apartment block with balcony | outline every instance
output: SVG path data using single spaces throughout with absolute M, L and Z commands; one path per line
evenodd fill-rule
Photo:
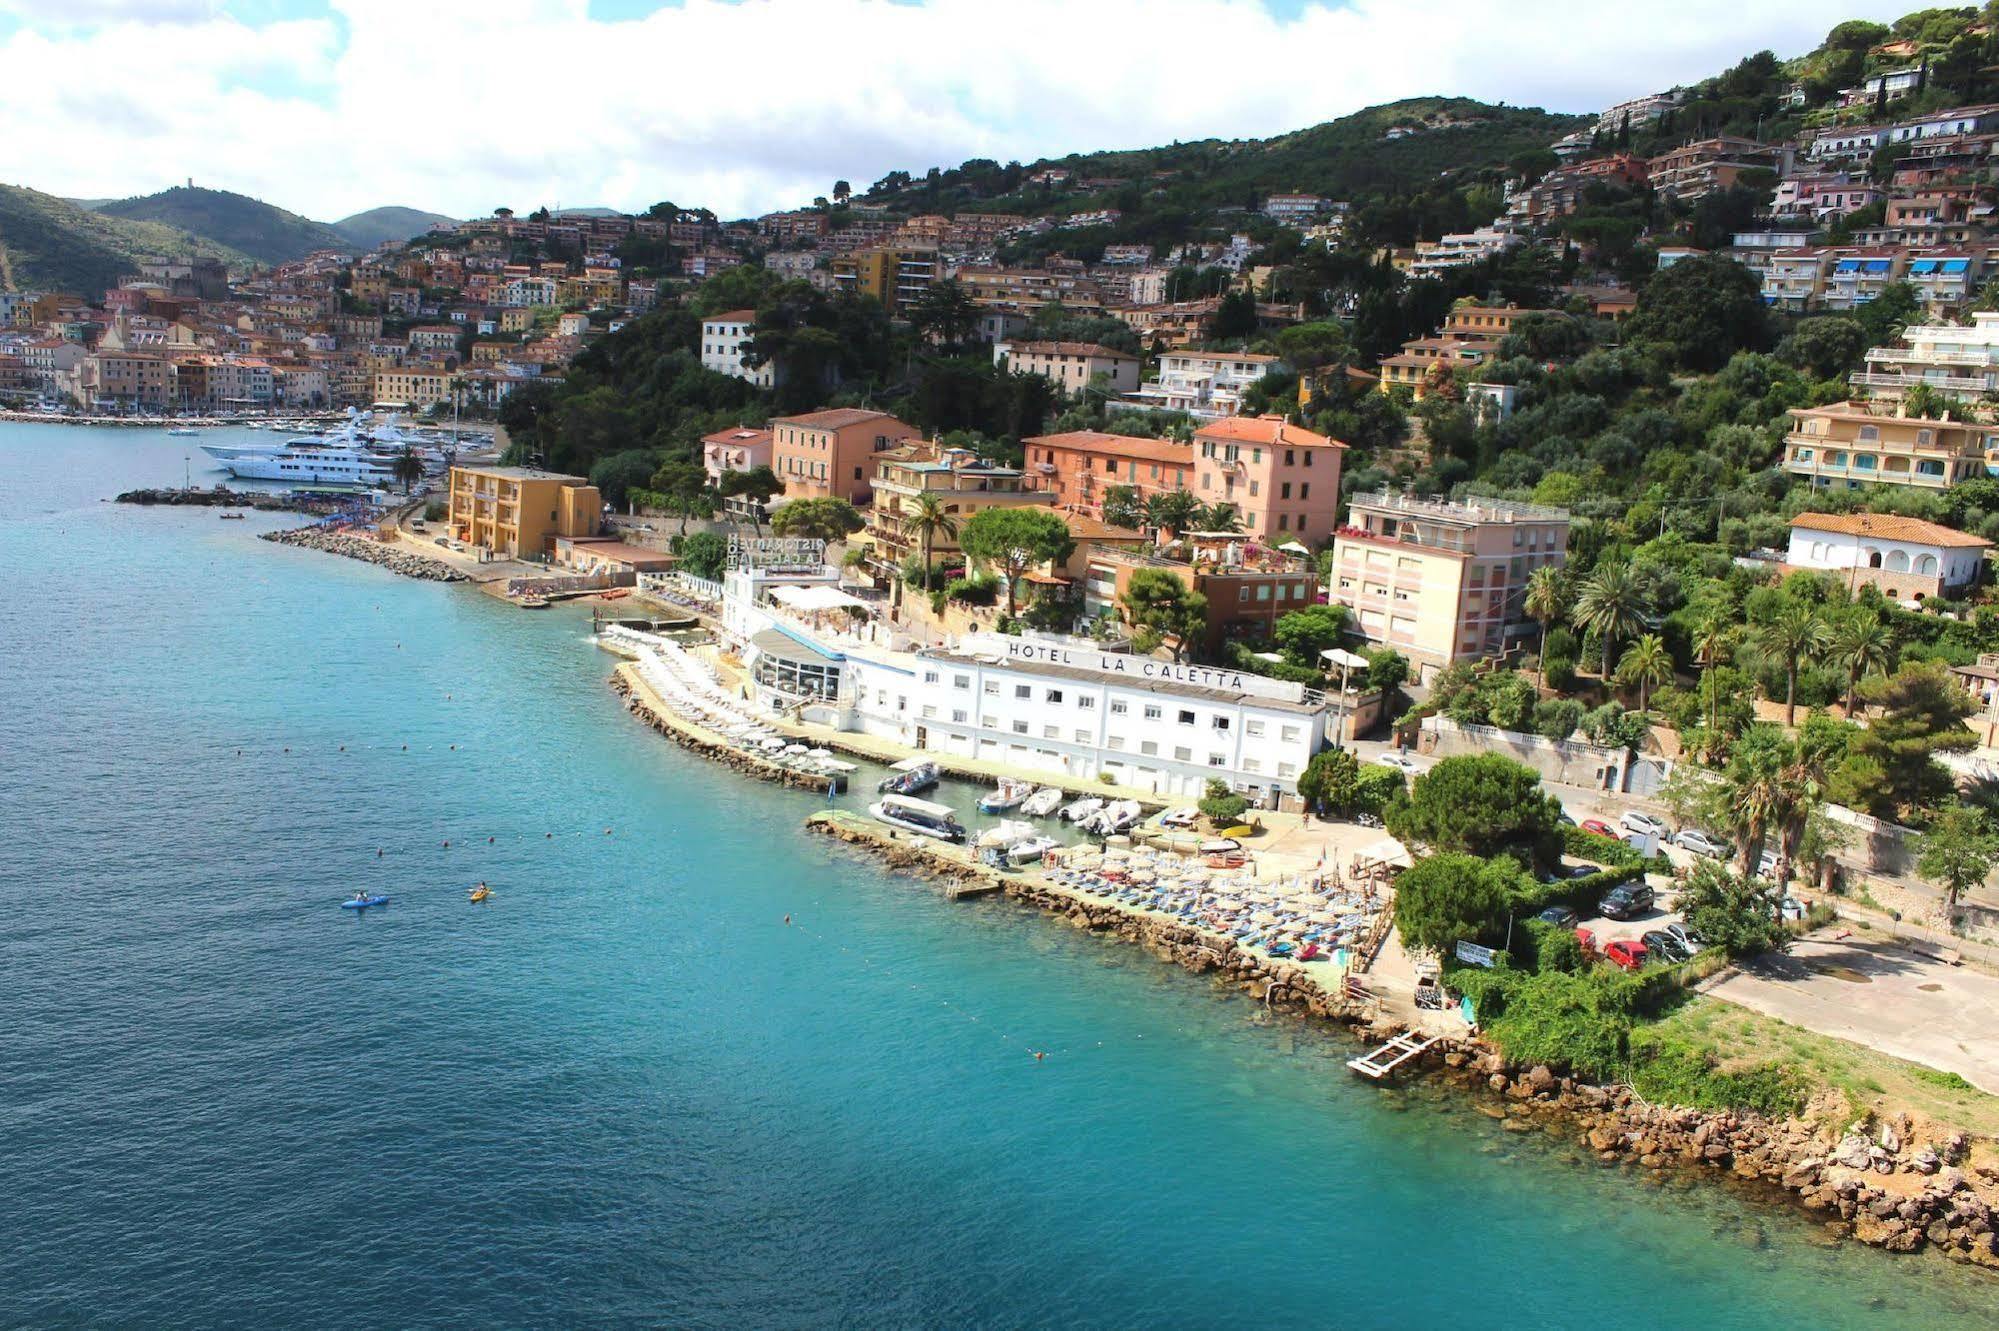
M 993 350 L 995 364 L 1003 363 L 1016 372 L 1038 374 L 1051 380 L 1072 394 L 1081 393 L 1098 373 L 1105 375 L 1111 392 L 1131 393 L 1139 388 L 1141 361 L 1137 356 L 1093 343 L 1060 341 L 997 341 Z
M 785 499 L 839 497 L 860 506 L 869 500 L 875 455 L 920 435 L 920 431 L 888 413 L 858 408 L 838 408 L 772 419 L 773 467 L 785 487 Z
M 773 433 L 769 429 L 739 426 L 709 434 L 703 437 L 703 466 L 711 484 L 719 484 L 727 473 L 748 471 L 773 465 Z
M 1833 263 L 1833 252 L 1822 248 L 1801 247 L 1771 251 L 1761 269 L 1762 295 L 1767 306 L 1790 312 L 1802 312 L 1815 307 L 1820 300 Z
M 1204 504 L 1232 503 L 1239 512 L 1244 533 L 1272 545 L 1294 542 L 1309 545 L 1330 536 L 1337 522 L 1343 443 L 1273 416 L 1215 421 L 1194 432 L 1195 492 Z
M 992 508 L 1049 507 L 1056 501 L 1053 493 L 1031 488 L 1023 470 L 992 465 L 968 451 L 914 443 L 875 456 L 872 500 L 867 516 L 871 563 L 891 573 L 912 557 L 921 558 L 924 540 L 916 518 L 925 496 L 934 498 L 957 529 L 978 513 Z M 956 531 L 937 530 L 931 534 L 930 550 L 933 561 L 960 553 Z
M 1335 534 L 1330 602 L 1348 607 L 1359 635 L 1371 644 L 1389 646 L 1410 659 L 1424 685 L 1453 661 L 1500 655 L 1525 625 L 1522 607 L 1527 580 L 1537 568 L 1565 563 L 1570 514 L 1561 508 L 1486 499 L 1460 503 L 1380 492 L 1353 497 L 1346 522 Z
M 1105 495 L 1112 487 L 1130 487 L 1141 503 L 1155 495 L 1193 487 L 1194 446 L 1161 439 L 1119 435 L 1089 430 L 1026 438 L 1023 442 L 1027 471 L 1034 487 L 1052 494 L 1060 507 L 1101 519 Z
M 1986 474 L 1987 428 L 1970 422 L 1871 413 L 1865 403 L 1853 402 L 1790 410 L 1794 425 L 1787 439 L 1783 469 L 1817 487 L 1858 489 L 1870 484 L 1902 485 L 1945 490 L 1961 481 Z
M 1244 352 L 1179 351 L 1160 356 L 1158 378 L 1124 395 L 1122 400 L 1135 406 L 1183 411 L 1204 419 L 1232 416 L 1240 410 L 1243 391 L 1267 375 L 1280 362 L 1277 356 Z
M 595 536 L 599 531 L 602 509 L 600 493 L 583 477 L 515 467 L 453 466 L 450 477 L 448 527 L 456 540 L 506 559 L 541 559 L 552 553 L 556 539 Z
M 892 315 L 900 313 L 939 280 L 942 275 L 938 249 L 933 245 L 907 245 L 859 249 L 832 259 L 830 269 L 837 289 L 878 300 Z
M 1927 384 L 1932 391 L 1955 401 L 1969 401 L 1999 390 L 1999 312 L 1974 311 L 1969 328 L 1954 324 L 1910 325 L 1903 330 L 1903 346 L 1871 348 L 1866 354 L 1866 368 L 1851 375 L 1851 384 L 1882 398 L 1899 399 L 1918 383 Z

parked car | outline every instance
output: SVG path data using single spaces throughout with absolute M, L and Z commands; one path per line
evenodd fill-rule
M 1636 971 L 1642 968 L 1648 959 L 1648 949 L 1644 943 L 1636 940 L 1615 940 L 1605 945 L 1601 953 L 1607 960 L 1628 971 Z
M 1654 894 L 1652 888 L 1642 883 L 1626 883 L 1610 890 L 1599 904 L 1599 913 L 1608 919 L 1623 920 L 1634 918 L 1651 910 L 1654 904 Z
M 1662 931 L 1672 938 L 1680 948 L 1690 956 L 1701 951 L 1704 945 L 1703 941 L 1686 927 L 1684 923 L 1675 921 L 1664 925 Z
M 1619 826 L 1626 832 L 1642 835 L 1650 835 L 1663 838 L 1667 835 L 1668 829 L 1664 821 L 1652 815 L 1635 810 L 1626 810 L 1619 816 Z
M 1774 850 L 1766 849 L 1760 853 L 1755 876 L 1762 878 L 1775 879 L 1779 865 L 1779 856 Z
M 1720 859 L 1728 857 L 1729 848 L 1717 839 L 1697 828 L 1684 828 L 1672 837 L 1673 844 L 1696 854 L 1711 858 Z
M 1599 819 L 1591 818 L 1582 821 L 1579 826 L 1582 831 L 1614 839 L 1618 837 L 1617 831 L 1608 824 Z
M 1566 868 L 1566 877 L 1572 880 L 1584 878 L 1602 872 L 1601 866 L 1587 862 L 1579 862 Z
M 1566 929 L 1575 929 L 1579 922 L 1576 912 L 1566 907 L 1557 905 L 1545 908 L 1536 915 L 1535 919 L 1557 928 Z
M 1558 825 L 1563 826 L 1578 826 L 1578 821 L 1566 808 L 1562 808 L 1558 815 Z
M 1642 934 L 1642 942 L 1648 954 L 1669 963 L 1685 961 L 1691 957 L 1692 953 L 1683 948 L 1671 934 L 1663 930 L 1653 930 Z

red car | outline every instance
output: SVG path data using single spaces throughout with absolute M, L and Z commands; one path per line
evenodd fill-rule
M 1642 942 L 1634 940 L 1615 940 L 1605 945 L 1602 950 L 1603 957 L 1627 971 L 1637 971 L 1645 965 L 1648 957 L 1648 950 Z
M 1608 824 L 1598 819 L 1593 818 L 1584 820 L 1579 824 L 1580 830 L 1613 839 L 1618 839 L 1618 833 Z

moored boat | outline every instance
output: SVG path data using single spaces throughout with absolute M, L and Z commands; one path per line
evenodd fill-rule
M 1005 820 L 979 834 L 976 844 L 981 848 L 993 848 L 1006 849 L 1030 838 L 1035 834 L 1032 824 L 1018 820 Z
M 1044 817 L 1054 814 L 1062 804 L 1065 794 L 1059 787 L 1046 786 L 1037 790 L 1023 801 L 1020 807 L 1022 812 L 1033 817 Z
M 877 784 L 878 793 L 904 795 L 914 795 L 937 785 L 941 778 L 941 772 L 936 763 L 926 759 L 911 757 L 899 761 L 891 766 L 889 774 Z
M 962 842 L 966 835 L 965 829 L 957 820 L 954 810 L 948 806 L 896 793 L 886 793 L 880 801 L 870 807 L 869 812 L 877 820 L 898 828 L 946 841 Z
M 1006 852 L 1006 858 L 1012 863 L 1017 865 L 1038 861 L 1060 844 L 1053 837 L 1038 835 L 1019 842 L 1009 847 Z
M 1034 791 L 1030 783 L 1002 776 L 996 789 L 981 798 L 978 806 L 982 812 L 997 813 L 1021 806 Z
M 1105 801 L 1096 797 L 1083 797 L 1062 808 L 1060 816 L 1064 821 L 1079 823 L 1102 809 L 1105 805 Z

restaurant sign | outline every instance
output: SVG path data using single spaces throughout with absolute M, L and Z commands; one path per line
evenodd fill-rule
M 742 569 L 799 568 L 824 568 L 826 541 L 814 538 L 744 537 L 733 533 L 729 538 L 728 559 L 730 566 Z

